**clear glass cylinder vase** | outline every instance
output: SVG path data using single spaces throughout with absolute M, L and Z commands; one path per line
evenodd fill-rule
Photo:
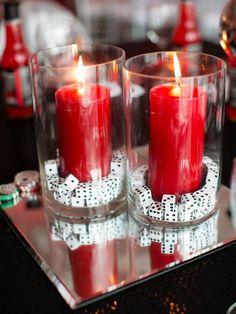
M 217 208 L 216 202 L 221 170 L 221 145 L 224 115 L 224 101 L 226 65 L 224 61 L 214 56 L 198 53 L 174 52 L 159 52 L 140 55 L 127 60 L 124 66 L 125 106 L 127 137 L 128 179 L 128 194 L 129 208 L 135 217 L 149 224 L 159 224 L 169 226 L 187 225 L 200 222 L 210 216 Z
M 30 61 L 31 78 L 37 143 L 41 177 L 45 207 L 50 213 L 61 217 L 77 219 L 98 219 L 121 210 L 124 206 L 126 197 L 126 179 L 125 166 L 126 162 L 124 134 L 123 83 L 122 68 L 125 56 L 124 51 L 117 47 L 97 44 L 91 45 L 73 44 L 67 46 L 57 47 L 40 51 L 31 56 Z

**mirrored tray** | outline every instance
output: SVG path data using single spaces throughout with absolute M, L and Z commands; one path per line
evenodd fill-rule
M 228 207 L 230 196 L 230 192 L 227 188 L 222 186 L 219 193 L 218 200 L 220 210 L 200 224 L 189 227 L 175 229 L 147 227 L 138 223 L 126 212 L 126 208 L 118 215 L 93 223 L 73 223 L 49 217 L 44 211 L 43 206 L 28 206 L 27 199 L 23 198 L 17 205 L 5 209 L 0 212 L 17 232 L 35 259 L 64 299 L 72 309 L 81 307 L 135 283 L 140 283 L 152 275 L 174 267 L 174 266 L 222 245 L 232 240 L 235 236 L 235 230 L 234 213 L 230 213 Z

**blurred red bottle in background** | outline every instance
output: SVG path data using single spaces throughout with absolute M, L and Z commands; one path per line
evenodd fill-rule
M 179 15 L 176 27 L 174 28 L 172 36 L 172 41 L 171 50 L 182 50 L 187 51 L 198 52 L 202 50 L 202 39 L 199 28 L 198 23 L 197 17 L 197 13 L 195 1 L 191 0 L 181 0 L 179 6 Z
M 24 41 L 21 20 L 19 14 L 19 2 L 7 2 L 3 4 L 4 13 L 5 43 L 1 61 L 1 81 L 2 85 L 1 100 L 2 112 L 4 112 L 5 124 L 5 129 L 0 131 L 4 132 L 4 142 L 2 146 L 3 153 L 7 155 L 2 157 L 0 164 L 5 158 L 5 163 L 4 167 L 9 169 L 7 174 L 5 170 L 3 177 L 1 175 L 1 165 L 0 168 L 0 184 L 12 179 L 13 172 L 30 169 L 34 169 L 38 167 L 35 138 L 33 115 L 32 101 L 28 63 L 29 52 Z

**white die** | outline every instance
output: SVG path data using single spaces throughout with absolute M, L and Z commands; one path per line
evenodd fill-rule
M 149 201 L 146 203 L 140 204 L 138 201 L 136 204 L 137 210 L 144 214 L 144 215 L 149 216 L 150 203 Z
M 53 175 L 58 175 L 58 169 L 56 160 L 48 160 L 46 161 L 45 162 L 45 170 L 46 176 L 51 177 Z
M 74 207 L 81 207 L 85 206 L 85 201 L 83 197 L 77 196 L 72 195 L 71 200 L 71 205 Z
M 170 222 L 177 222 L 178 220 L 178 206 L 176 203 L 174 206 L 170 205 L 170 207 L 166 208 L 164 214 L 164 220 Z
M 161 253 L 164 254 L 174 254 L 175 250 L 175 248 L 174 244 L 170 243 L 166 243 L 162 242 L 161 245 Z
M 118 174 L 123 175 L 124 173 L 124 166 L 125 168 L 124 160 L 116 159 L 112 159 L 110 166 L 111 172 L 115 174 Z
M 57 201 L 63 204 L 68 206 L 69 205 L 71 204 L 71 195 L 65 194 L 59 194 Z
M 196 210 L 194 206 L 193 208 L 192 205 L 188 206 L 187 206 L 184 204 L 179 204 L 178 207 L 179 221 L 184 222 L 190 221 L 195 219 L 195 214 Z
M 151 206 L 152 201 L 152 197 L 151 190 L 146 186 L 141 186 L 143 187 L 136 188 L 134 192 L 134 196 L 135 196 L 137 203 L 138 201 L 141 205 L 143 204 L 147 204 L 149 202 Z
M 69 174 L 69 177 L 68 175 L 62 185 L 64 187 L 70 192 L 72 192 L 77 186 L 79 182 L 79 181 L 76 177 L 71 174 Z
M 80 245 L 81 245 L 79 240 L 76 235 L 72 235 L 68 237 L 65 241 L 68 246 L 71 250 L 74 250 L 80 247 Z
M 153 202 L 152 202 L 149 208 L 149 216 L 154 219 L 159 220 L 163 220 L 164 218 L 164 212 L 162 208 L 161 209 L 161 204 L 159 202 L 155 201 Z
M 47 185 L 49 190 L 52 191 L 54 188 L 55 183 L 58 184 L 59 177 L 57 176 L 59 175 L 52 175 L 51 177 L 47 177 L 46 179 L 47 181 Z

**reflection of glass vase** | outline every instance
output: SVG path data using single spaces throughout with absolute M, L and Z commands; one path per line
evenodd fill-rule
M 72 279 L 75 292 L 81 300 L 83 300 L 116 288 L 116 287 L 128 274 L 126 269 L 127 274 L 120 269 L 117 252 L 122 240 L 126 241 L 126 237 L 128 228 L 127 223 L 126 212 L 120 215 L 103 221 L 90 223 L 73 223 L 70 221 L 58 218 L 53 218 L 50 214 L 47 218 L 52 247 L 55 247 L 53 254 L 59 256 L 57 243 L 63 243 L 67 248 L 70 266 L 72 274 Z M 124 259 L 129 255 L 124 251 Z
M 129 228 L 131 237 L 134 237 L 136 250 L 136 254 L 140 254 L 142 252 L 139 248 L 145 248 L 149 249 L 150 259 L 150 271 L 160 270 L 200 254 L 203 251 L 210 250 L 213 245 L 217 243 L 218 231 L 217 233 L 218 213 L 217 211 L 213 216 L 197 225 L 181 228 L 166 228 L 148 227 L 139 223 L 130 216 L 130 228 Z M 133 259 L 138 259 L 137 256 Z
M 213 56 L 195 53 L 177 52 L 156 52 L 137 56 L 127 60 L 124 67 L 125 89 L 126 101 L 125 105 L 126 111 L 128 174 L 128 198 L 130 210 L 135 217 L 148 223 L 169 226 L 179 226 L 198 223 L 211 215 L 216 209 L 216 196 L 220 179 L 221 151 L 221 142 L 223 126 L 224 93 L 226 65 L 224 61 Z M 140 131 L 144 125 L 146 130 L 145 137 L 140 137 Z
M 124 51 L 117 47 L 102 45 L 87 45 L 74 44 L 66 46 L 53 48 L 41 51 L 31 56 L 30 62 L 36 131 L 40 169 L 45 205 L 45 209 L 55 215 L 77 219 L 85 218 L 89 219 L 102 217 L 123 209 L 126 197 L 126 183 L 125 169 L 126 159 L 124 145 L 122 67 L 124 59 Z

